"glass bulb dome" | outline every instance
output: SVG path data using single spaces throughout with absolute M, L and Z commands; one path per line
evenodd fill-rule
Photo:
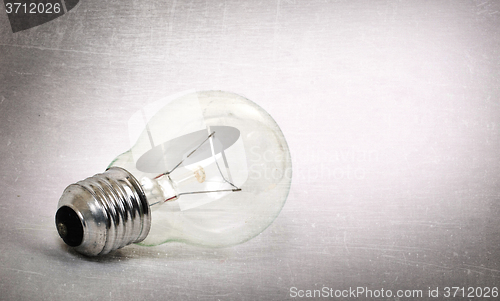
M 146 124 L 133 147 L 116 158 L 109 166 L 107 172 L 69 186 L 61 198 L 56 221 L 59 233 L 64 240 L 82 253 L 92 255 L 103 254 L 132 242 L 148 246 L 153 246 L 172 241 L 215 247 L 231 246 L 248 240 L 260 233 L 272 223 L 285 203 L 291 184 L 291 159 L 286 141 L 280 129 L 271 116 L 256 104 L 236 94 L 218 91 L 205 91 L 183 95 L 168 102 L 154 105 L 152 110 L 139 112 L 131 120 L 142 121 Z M 100 246 L 91 251 L 86 251 L 97 237 L 104 241 L 102 251 Z M 83 191 L 92 191 L 82 202 Z M 113 192 L 97 187 L 112 187 Z M 135 222 L 134 226 L 126 226 L 129 220 Z M 67 232 L 78 233 L 77 239 Z M 118 236 L 122 237 L 119 242 L 112 243 Z M 108 230 L 96 230 L 99 226 Z

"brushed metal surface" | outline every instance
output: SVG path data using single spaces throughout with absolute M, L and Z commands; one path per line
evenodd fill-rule
M 500 4 L 495 1 L 293 1 L 189 1 L 85 0 L 65 15 L 43 25 L 13 34 L 6 13 L 0 13 L 0 290 L 1 300 L 285 300 L 296 290 L 366 288 L 374 290 L 422 290 L 426 300 L 429 288 L 437 288 L 444 299 L 444 287 L 498 287 L 500 276 L 500 131 Z M 173 243 L 151 248 L 130 246 L 101 258 L 86 258 L 68 249 L 58 237 L 54 224 L 57 201 L 66 186 L 103 170 L 115 156 L 131 147 L 124 129 L 132 113 L 163 96 L 189 89 L 219 89 L 238 93 L 256 102 L 275 118 L 288 140 L 294 164 L 292 188 L 286 205 L 273 225 L 252 241 L 232 248 L 214 250 Z

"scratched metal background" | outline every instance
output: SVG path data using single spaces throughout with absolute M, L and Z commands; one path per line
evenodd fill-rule
M 496 1 L 378 1 L 280 0 L 276 1 L 122 0 L 82 0 L 74 10 L 51 22 L 13 35 L 6 13 L 0 13 L 0 300 L 281 300 L 290 298 L 290 288 L 305 289 L 364 287 L 372 289 L 424 289 L 449 286 L 491 287 L 500 284 L 500 3 Z M 212 250 L 174 243 L 152 248 L 131 246 L 101 258 L 85 258 L 66 248 L 56 234 L 53 218 L 59 196 L 67 185 L 104 170 L 114 157 L 130 147 L 126 122 L 135 111 L 159 98 L 189 89 L 219 89 L 238 93 L 258 103 L 274 117 L 287 137 L 294 162 L 294 177 L 288 202 L 273 225 L 252 241 L 232 248 Z

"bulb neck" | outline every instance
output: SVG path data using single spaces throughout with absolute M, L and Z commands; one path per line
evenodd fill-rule
M 64 242 L 80 253 L 90 256 L 103 255 L 132 243 L 136 243 L 145 239 L 149 232 L 151 225 L 151 216 L 148 202 L 143 189 L 134 176 L 124 169 L 117 167 L 111 167 L 106 172 L 92 176 L 67 187 L 60 198 L 56 215 L 56 226 L 59 234 Z

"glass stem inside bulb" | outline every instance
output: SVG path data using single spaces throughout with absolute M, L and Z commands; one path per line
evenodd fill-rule
M 227 176 L 230 180 L 225 177 L 219 165 L 216 154 L 214 150 L 214 144 L 212 140 L 216 132 L 211 132 L 206 139 L 205 139 L 173 168 L 169 171 L 160 174 L 151 179 L 146 177 L 140 180 L 146 192 L 151 207 L 162 204 L 168 201 L 173 201 L 178 199 L 181 195 L 218 193 L 229 192 L 237 192 L 242 190 L 232 183 L 228 163 L 223 150 L 221 151 L 219 156 L 223 161 L 226 168 Z M 172 175 L 182 164 L 186 160 L 204 145 L 208 141 L 210 144 L 210 156 L 215 164 L 218 175 L 219 181 L 228 184 L 227 189 L 210 189 L 210 183 L 204 183 L 214 181 L 213 176 L 207 179 L 205 168 L 199 165 L 193 167 L 187 168 L 185 172 L 178 171 L 174 181 Z M 200 190 L 182 191 L 178 187 L 194 187 L 200 187 Z

